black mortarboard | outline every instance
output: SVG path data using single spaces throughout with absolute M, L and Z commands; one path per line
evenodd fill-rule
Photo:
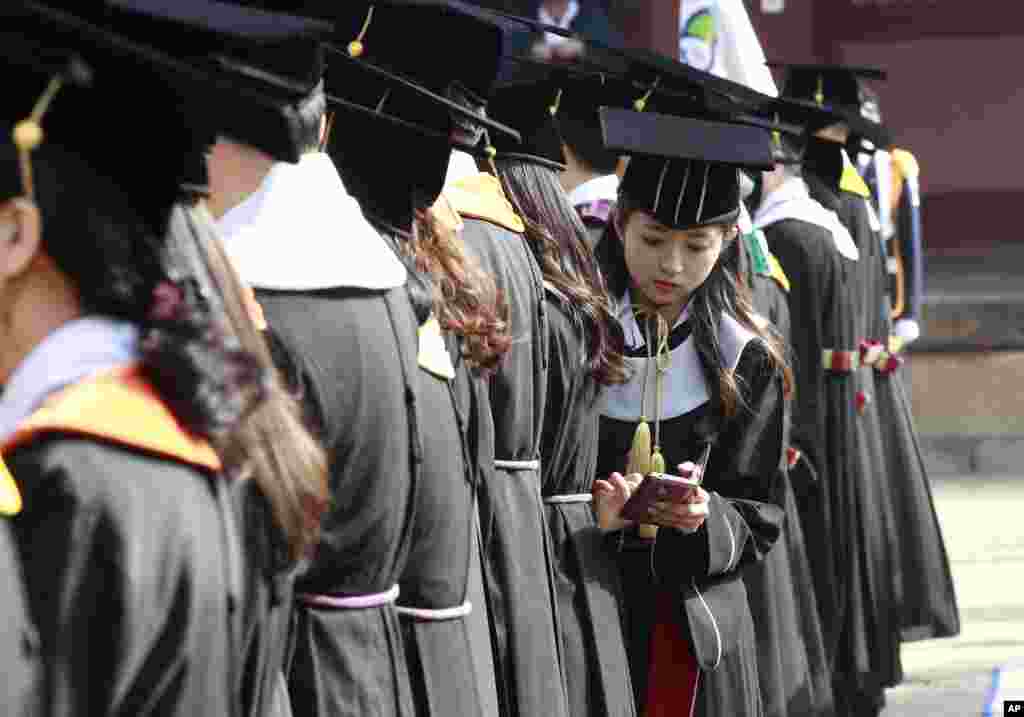
M 168 42 L 173 43 L 178 55 L 195 59 L 202 58 L 233 68 L 241 74 L 257 76 L 263 73 L 271 73 L 278 79 L 291 83 L 293 92 L 300 97 L 312 91 L 321 80 L 323 72 L 321 40 L 327 37 L 332 29 L 331 23 L 266 10 L 262 8 L 208 0 L 104 0 L 109 7 L 105 24 L 128 36 L 155 46 L 166 47 Z M 282 92 L 288 88 L 282 84 Z
M 885 80 L 887 75 L 883 70 L 865 67 L 815 64 L 789 64 L 778 62 L 768 62 L 769 67 L 785 69 L 785 74 L 782 95 L 789 97 L 811 101 L 820 105 L 829 105 L 859 112 L 861 103 L 861 80 Z
M 836 115 L 836 122 L 842 122 L 848 126 L 852 134 L 867 139 L 877 146 L 888 146 L 891 142 L 891 137 L 883 125 L 864 117 L 861 111 L 863 96 L 862 80 L 884 80 L 887 76 L 885 72 L 874 68 L 847 66 L 807 64 L 799 65 L 769 62 L 769 67 L 785 69 L 786 73 L 781 95 L 785 98 L 813 104 Z
M 230 105 L 284 136 L 291 132 L 287 116 L 251 88 L 241 89 L 223 75 L 207 72 L 44 3 L 15 0 L 0 6 L 0 51 L 5 68 L 4 136 L 11 138 L 11 128 L 18 126 L 18 139 L 32 139 L 24 145 L 35 150 L 19 155 L 29 161 L 10 161 L 0 180 L 0 199 L 19 195 L 31 188 L 31 157 L 60 151 L 77 156 L 97 174 L 113 182 L 156 232 L 162 232 L 171 206 L 178 198 L 189 154 L 196 146 L 195 116 Z M 6 156 L 18 156 L 10 139 L 4 143 Z
M 507 63 L 492 96 L 488 110 L 490 116 L 510 125 L 521 134 L 522 141 L 518 142 L 495 135 L 492 142 L 497 151 L 497 156 L 533 162 L 557 170 L 565 169 L 565 160 L 562 150 L 562 142 L 556 122 L 562 95 L 560 76 L 549 68 L 540 66 L 523 65 L 512 62 Z
M 217 102 L 201 109 L 190 121 L 203 137 L 216 137 L 219 133 L 260 149 L 280 161 L 296 162 L 303 149 L 302 129 L 296 109 L 319 85 L 323 70 L 321 39 L 332 29 L 328 23 L 210 0 L 181 0 L 172 4 L 161 0 L 107 0 L 102 12 L 86 4 L 86 18 L 116 33 L 161 50 L 201 70 L 218 75 L 238 90 L 252 89 L 265 98 L 265 112 L 253 112 L 250 107 L 227 102 Z M 284 116 L 289 126 L 288 132 L 280 132 L 279 116 Z
M 350 71 L 343 65 L 347 62 L 368 65 L 382 78 L 404 79 L 457 103 L 461 108 L 485 106 L 497 74 L 505 38 L 511 29 L 480 9 L 456 0 L 351 0 L 336 2 L 325 0 L 304 0 L 300 12 L 330 20 L 335 26 L 328 58 L 327 84 L 330 92 L 363 105 L 376 104 L 384 93 L 375 91 L 376 97 L 357 96 L 348 80 Z M 468 113 L 455 113 L 458 121 L 472 121 L 479 127 L 516 136 L 509 128 L 485 117 L 480 112 Z M 399 115 L 423 125 L 420 111 L 413 105 Z M 452 37 L 458 37 L 458 43 L 447 42 Z M 432 129 L 444 129 L 430 122 Z
M 608 148 L 631 156 L 620 190 L 640 208 L 647 209 L 665 226 L 680 229 L 735 221 L 740 209 L 739 168 L 770 169 L 773 165 L 770 132 L 761 128 L 607 108 L 601 110 L 605 143 Z

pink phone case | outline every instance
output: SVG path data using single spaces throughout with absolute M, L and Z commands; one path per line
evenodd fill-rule
M 639 487 L 632 494 L 620 512 L 622 519 L 642 522 L 646 520 L 653 504 L 657 502 L 683 503 L 687 501 L 690 495 L 700 484 L 700 480 L 665 474 L 652 473 L 645 476 Z

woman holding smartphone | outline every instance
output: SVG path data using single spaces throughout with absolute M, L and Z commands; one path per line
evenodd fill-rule
M 748 291 L 737 275 L 738 248 L 736 223 L 740 204 L 738 167 L 771 164 L 770 136 L 764 130 L 671 117 L 604 110 L 605 139 L 610 148 L 632 156 L 620 190 L 616 218 L 597 249 L 624 334 L 629 383 L 607 388 L 600 428 L 600 447 L 595 495 L 598 518 L 617 554 L 623 583 L 631 675 L 639 710 L 646 715 L 757 715 L 761 713 L 754 634 L 741 567 L 761 559 L 779 535 L 782 519 L 784 405 L 790 377 L 779 346 L 753 319 Z M 651 503 L 643 525 L 622 520 L 620 511 L 647 472 L 665 472 L 665 465 L 702 482 L 675 498 Z

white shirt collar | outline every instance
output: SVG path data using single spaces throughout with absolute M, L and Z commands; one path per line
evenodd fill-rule
M 593 178 L 575 187 L 568 195 L 569 201 L 574 207 L 600 200 L 607 200 L 615 203 L 618 197 L 619 179 L 616 173 Z
M 554 18 L 547 10 L 542 2 L 538 11 L 538 17 L 539 21 L 545 24 L 555 26 L 565 30 L 569 29 L 570 25 L 578 16 L 580 11 L 580 6 L 578 0 L 570 0 L 566 12 L 562 18 L 558 19 Z M 545 40 L 548 45 L 559 45 L 567 42 L 569 38 L 551 33 L 545 33 Z
M 132 362 L 138 359 L 138 329 L 130 323 L 96 316 L 89 316 L 67 322 L 44 338 L 18 365 L 8 381 L 0 398 L 0 440 L 6 439 L 53 393 L 86 377 L 107 371 Z
M 779 187 L 765 195 L 754 217 L 754 228 L 761 229 L 786 219 L 794 219 L 804 221 L 821 227 L 829 231 L 840 254 L 851 260 L 856 261 L 860 258 L 857 246 L 849 232 L 839 219 L 836 213 L 828 209 L 810 197 L 807 187 L 802 178 L 790 176 Z
M 466 152 L 459 150 L 453 150 L 450 157 L 444 184 L 445 189 L 449 187 L 461 180 L 479 174 L 479 169 L 474 158 Z
M 218 222 L 226 251 L 243 281 L 257 288 L 288 290 L 312 290 L 342 287 L 389 289 L 404 285 L 408 273 L 377 231 L 365 219 L 357 201 L 348 194 L 334 165 L 325 153 L 311 153 L 303 156 L 298 164 L 275 163 L 256 193 L 229 211 Z

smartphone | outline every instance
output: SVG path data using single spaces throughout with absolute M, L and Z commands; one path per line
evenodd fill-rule
M 620 511 L 620 517 L 627 520 L 645 522 L 655 502 L 684 503 L 688 501 L 692 493 L 699 487 L 710 456 L 710 443 L 703 452 L 696 471 L 696 478 L 657 473 L 647 474 Z

